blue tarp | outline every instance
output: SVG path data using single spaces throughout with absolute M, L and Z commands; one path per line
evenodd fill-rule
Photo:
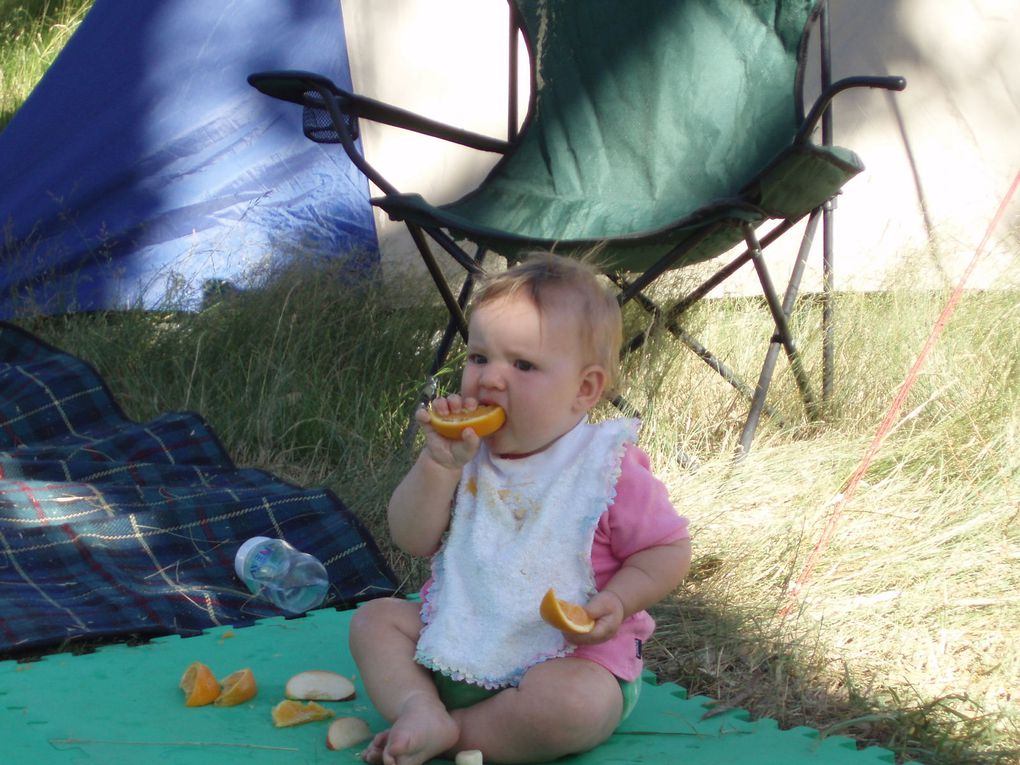
M 354 268 L 371 267 L 379 258 L 366 181 L 337 147 L 316 145 L 302 136 L 300 109 L 261 95 L 246 83 L 246 75 L 259 70 L 295 68 L 321 72 L 349 89 L 350 77 L 339 1 L 333 0 L 207 2 L 203 0 L 97 0 L 76 33 L 0 137 L 0 319 L 24 310 L 44 313 L 126 307 L 195 307 L 206 284 L 218 280 L 239 282 L 285 256 L 350 257 Z

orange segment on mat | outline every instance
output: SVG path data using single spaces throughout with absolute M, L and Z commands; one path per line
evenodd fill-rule
M 214 702 L 220 694 L 221 688 L 210 668 L 204 664 L 196 661 L 189 665 L 180 680 L 179 686 L 185 693 L 185 705 L 189 707 L 203 706 Z
M 271 713 L 273 722 L 276 727 L 288 727 L 328 719 L 335 716 L 335 712 L 313 701 L 308 702 L 303 704 L 295 700 L 285 700 L 280 702 L 273 708 Z
M 251 669 L 247 668 L 232 673 L 222 680 L 223 690 L 214 702 L 218 706 L 234 706 L 254 698 L 257 693 L 257 685 Z

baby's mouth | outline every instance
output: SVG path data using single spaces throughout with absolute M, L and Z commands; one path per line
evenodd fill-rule
M 509 413 L 504 405 L 490 398 L 479 399 L 479 406 L 492 406 L 502 408 L 505 417 L 503 425 L 493 434 L 498 433 L 506 427 L 509 421 Z

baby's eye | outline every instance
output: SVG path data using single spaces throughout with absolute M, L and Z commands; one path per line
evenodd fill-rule
M 531 362 L 524 360 L 518 360 L 514 362 L 514 367 L 521 371 L 525 371 L 525 372 L 533 370 L 536 367 Z
M 467 362 L 470 364 L 483 364 L 487 363 L 487 358 L 483 355 L 479 353 L 472 353 L 467 355 Z

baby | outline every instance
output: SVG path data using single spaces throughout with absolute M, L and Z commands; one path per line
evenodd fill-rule
M 393 727 L 377 735 L 362 755 L 368 763 L 412 765 L 478 748 L 488 763 L 542 762 L 589 749 L 606 740 L 634 706 L 640 686 L 641 646 L 655 626 L 646 609 L 672 592 L 687 574 L 691 553 L 686 520 L 677 514 L 662 483 L 649 472 L 649 458 L 634 445 L 638 422 L 624 418 L 591 425 L 586 416 L 613 382 L 623 333 L 619 305 L 591 267 L 581 261 L 538 254 L 483 283 L 473 302 L 461 392 L 432 402 L 440 416 L 494 403 L 506 410 L 505 426 L 482 440 L 470 428 L 456 441 L 443 438 L 429 426 L 430 414 L 423 408 L 416 416 L 426 435 L 426 446 L 391 498 L 387 516 L 393 542 L 411 555 L 432 556 L 432 573 L 419 602 L 383 598 L 364 604 L 352 618 L 350 645 L 371 701 Z M 588 634 L 565 634 L 541 621 L 538 604 L 551 586 L 562 599 L 582 604 L 596 624 Z

